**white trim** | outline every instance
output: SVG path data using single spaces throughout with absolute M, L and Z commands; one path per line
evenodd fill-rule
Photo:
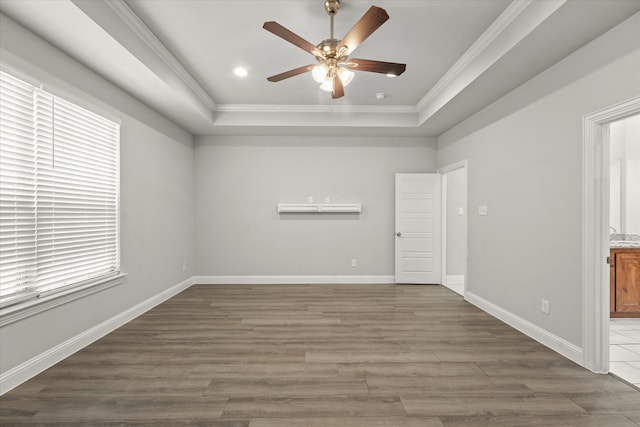
M 468 290 L 465 294 L 465 300 L 526 335 L 576 363 L 581 364 L 583 360 L 583 350 L 578 346 L 567 341 L 532 323 L 470 292 Z
M 31 359 L 5 372 L 0 375 L 0 395 L 9 391 L 38 374 L 106 335 L 161 303 L 188 288 L 193 284 L 193 278 L 190 278 L 148 299 L 97 325 L 77 335 Z
M 214 285 L 223 284 L 301 284 L 394 284 L 394 275 L 388 275 L 363 276 L 349 275 L 321 275 L 305 276 L 283 275 L 266 276 L 250 275 L 219 275 L 214 276 L 194 276 L 194 284 L 210 284 Z
M 437 172 L 441 174 L 445 174 L 454 171 L 458 169 L 464 168 L 466 169 L 468 165 L 468 159 L 464 159 L 450 164 L 442 167 L 437 170 Z
M 448 87 L 456 77 L 458 77 L 467 67 L 489 47 L 491 43 L 499 37 L 505 29 L 517 19 L 519 15 L 523 13 L 530 4 L 532 0 L 523 0 L 525 1 L 512 2 L 502 13 L 469 48 L 416 105 L 418 110 L 422 110 Z
M 456 62 L 416 105 L 419 115 L 418 124 L 420 125 L 437 112 L 516 45 L 520 41 L 530 34 L 564 4 L 567 0 L 556 0 L 543 2 L 530 0 L 512 1 L 503 12 Z
M 121 285 L 124 281 L 125 274 L 117 274 L 117 275 L 91 282 L 49 295 L 8 306 L 0 310 L 0 328 L 20 320 L 51 309 L 56 307 L 118 285 Z
M 442 285 L 447 288 L 451 290 L 464 297 L 465 293 L 465 277 L 462 275 L 447 275 Z
M 143 43 L 161 59 L 164 63 L 197 97 L 202 102 L 211 110 L 215 109 L 216 104 L 204 89 L 166 47 L 135 13 L 123 0 L 113 0 L 105 2 L 113 11 L 136 35 Z
M 640 97 L 635 97 L 626 101 L 593 113 L 583 117 L 583 166 L 582 189 L 583 194 L 582 217 L 582 287 L 583 299 L 582 303 L 584 366 L 592 371 L 606 373 L 609 369 L 609 268 L 606 263 L 609 250 L 609 147 L 608 136 L 603 132 L 608 123 L 636 114 L 640 112 Z
M 325 105 L 321 104 L 315 105 L 285 105 L 263 104 L 218 104 L 215 111 L 222 112 L 249 113 L 367 113 L 390 114 L 411 114 L 416 115 L 417 111 L 416 107 L 411 105 L 387 105 L 383 106 L 375 105 Z
M 448 177 L 446 173 L 442 173 L 438 171 L 441 175 L 441 250 L 441 270 L 442 284 L 446 285 L 447 259 L 447 235 L 448 221 L 447 214 L 448 216 L 447 205 L 448 201 L 447 197 L 448 185 Z

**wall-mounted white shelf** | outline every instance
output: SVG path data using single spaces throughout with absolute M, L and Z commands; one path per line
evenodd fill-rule
M 362 209 L 362 205 L 360 203 L 338 204 L 333 203 L 317 204 L 306 204 L 284 203 L 277 204 L 278 213 L 360 213 Z
M 341 213 L 360 213 L 362 209 L 361 203 L 353 203 L 351 204 L 319 204 L 319 212 L 325 212 L 330 213 L 334 212 Z
M 318 212 L 318 204 L 298 204 L 286 203 L 278 204 L 278 213 L 303 213 Z

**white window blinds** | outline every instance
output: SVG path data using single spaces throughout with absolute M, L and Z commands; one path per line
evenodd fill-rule
M 7 306 L 25 300 L 83 285 L 99 278 L 117 274 L 119 270 L 119 125 L 2 72 L 0 80 L 0 306 Z

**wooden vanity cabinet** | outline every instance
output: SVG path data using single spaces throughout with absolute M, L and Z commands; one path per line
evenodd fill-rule
M 640 317 L 640 248 L 610 248 L 610 313 L 611 317 Z

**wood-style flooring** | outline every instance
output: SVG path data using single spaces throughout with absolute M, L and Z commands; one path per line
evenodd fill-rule
M 616 427 L 640 425 L 640 392 L 612 377 L 587 371 L 471 305 L 456 294 L 440 286 L 360 285 L 243 285 L 215 286 L 195 285 L 15 389 L 0 398 L 0 426 L 35 425 L 51 426 L 106 425 L 249 427 L 397 427 L 480 426 L 599 426 Z

